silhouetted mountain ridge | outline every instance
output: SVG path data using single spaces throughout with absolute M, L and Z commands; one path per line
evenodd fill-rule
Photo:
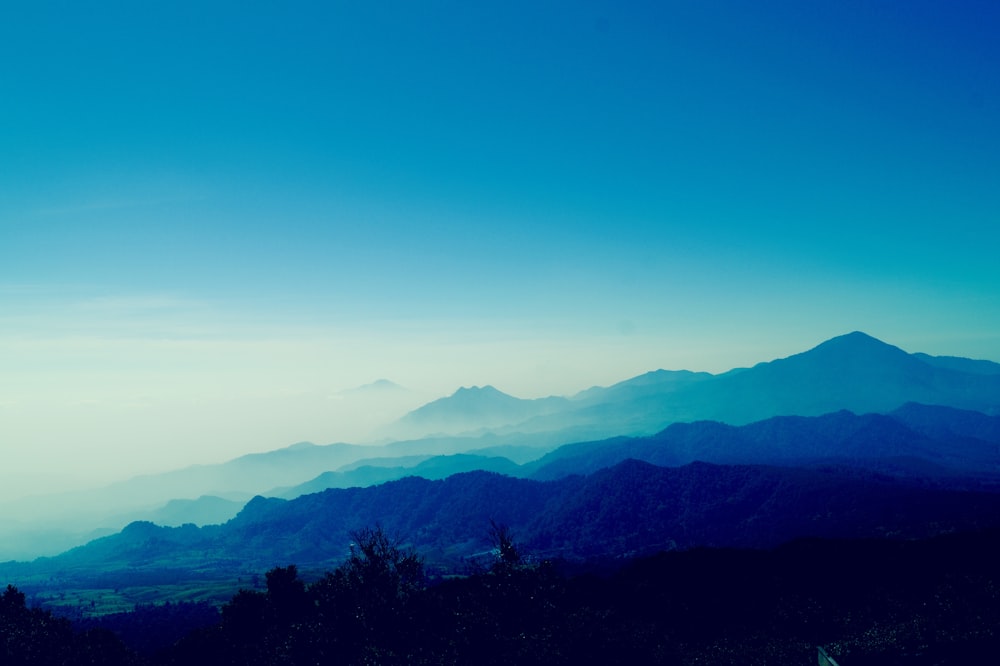
M 932 356 L 924 353 L 916 352 L 913 356 L 926 363 L 940 367 L 973 374 L 996 375 L 1000 375 L 1000 363 L 983 360 L 976 360 L 962 357 L 948 356 Z
M 672 424 L 653 437 L 619 438 L 564 445 L 523 468 L 532 478 L 551 479 L 573 474 L 589 474 L 632 457 L 662 466 L 676 466 L 701 461 L 723 464 L 815 465 L 829 462 L 911 478 L 937 478 L 950 484 L 962 479 L 981 479 L 996 484 L 1000 479 L 1000 416 L 989 416 L 977 412 L 910 403 L 889 414 L 857 414 L 844 410 L 814 417 L 792 416 L 775 417 L 737 427 L 710 420 Z
M 717 465 L 698 462 L 672 469 L 629 459 L 588 476 L 572 476 L 544 482 L 479 471 L 459 474 L 437 481 L 410 477 L 368 488 L 333 489 L 288 500 L 255 497 L 230 521 L 222 526 L 164 528 L 145 522 L 132 523 L 119 533 L 30 566 L 36 575 L 85 567 L 139 572 L 189 568 L 195 573 L 209 567 L 267 568 L 290 560 L 307 566 L 325 566 L 346 556 L 352 530 L 375 524 L 401 536 L 439 565 L 457 566 L 461 559 L 489 548 L 488 529 L 491 519 L 509 525 L 529 550 L 548 557 L 580 558 L 625 556 L 665 549 L 717 546 L 769 547 L 802 536 L 921 536 L 1000 524 L 1000 494 L 920 488 L 880 474 L 844 468 L 801 469 L 756 465 Z
M 305 483 L 270 494 L 287 499 L 332 488 L 362 487 L 394 480 L 408 476 L 417 476 L 428 479 L 442 479 L 457 473 L 472 471 L 489 471 L 511 475 L 518 475 L 522 467 L 503 457 L 462 454 L 453 454 L 429 457 L 411 466 L 363 466 L 341 472 L 326 472 Z

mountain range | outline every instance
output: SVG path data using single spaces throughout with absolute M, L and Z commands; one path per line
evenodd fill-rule
M 224 523 L 255 495 L 290 498 L 331 488 L 375 485 L 410 475 L 442 480 L 455 473 L 482 470 L 538 480 L 556 480 L 568 475 L 586 475 L 633 458 L 668 467 L 702 461 L 725 465 L 758 464 L 803 467 L 830 464 L 931 483 L 938 488 L 990 489 L 997 468 L 998 420 L 1000 416 L 1000 364 L 968 359 L 911 354 L 857 331 L 786 358 L 718 374 L 656 370 L 607 387 L 594 387 L 572 396 L 522 400 L 488 386 L 462 389 L 408 413 L 393 426 L 397 432 L 423 435 L 375 445 L 302 443 L 265 453 L 247 455 L 222 464 L 197 466 L 133 479 L 90 491 L 20 500 L 0 508 L 21 522 L 4 525 L 0 558 L 51 555 L 142 518 L 167 525 Z
M 571 429 L 600 437 L 657 432 L 670 423 L 712 419 L 737 426 L 779 415 L 815 416 L 844 409 L 857 413 L 888 412 L 910 402 L 954 407 L 1000 415 L 1000 363 L 909 353 L 858 331 L 828 340 L 808 351 L 784 358 L 718 374 L 657 370 L 605 388 L 594 387 L 567 399 L 519 400 L 489 387 L 461 390 L 405 416 L 400 422 L 411 426 L 422 422 L 429 413 L 438 433 L 450 422 L 454 433 L 469 429 L 468 413 L 479 417 L 478 427 L 497 433 L 519 432 L 526 433 Z
M 368 525 L 379 525 L 390 534 L 405 535 L 406 543 L 427 556 L 432 569 L 452 572 L 490 549 L 490 521 L 509 526 L 527 554 L 569 560 L 618 559 L 665 550 L 686 549 L 698 546 L 772 547 L 798 537 L 926 537 L 942 532 L 1000 526 L 1000 494 L 919 487 L 882 475 L 841 468 L 802 469 L 752 465 L 714 465 L 700 462 L 670 469 L 631 459 L 587 476 L 571 476 L 551 481 L 536 481 L 480 471 L 457 474 L 439 481 L 410 477 L 367 488 L 331 489 L 290 500 L 256 497 L 224 525 L 165 527 L 142 521 L 53 558 L 0 566 L 0 574 L 30 589 L 40 581 L 99 586 L 94 579 L 131 581 L 129 585 L 148 585 L 157 580 L 180 581 L 263 570 L 293 562 L 314 570 L 335 566 L 348 555 L 352 532 Z
M 565 445 L 522 468 L 532 478 L 549 479 L 574 474 L 587 474 L 630 458 L 665 466 L 677 466 L 697 461 L 725 464 L 764 464 L 800 467 L 833 464 L 946 485 L 972 482 L 993 484 L 1000 480 L 1000 417 L 946 407 L 908 403 L 886 414 L 857 414 L 844 410 L 814 417 L 780 416 L 737 427 L 712 420 L 673 424 L 654 436 L 614 439 Z

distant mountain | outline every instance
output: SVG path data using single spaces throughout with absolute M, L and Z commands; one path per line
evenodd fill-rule
M 469 453 L 527 464 L 566 443 L 602 441 L 610 437 L 649 437 L 678 422 L 693 425 L 669 432 L 677 440 L 654 451 L 651 443 L 627 440 L 636 457 L 674 466 L 700 459 L 723 463 L 762 462 L 793 464 L 838 454 L 850 465 L 875 450 L 885 472 L 929 475 L 994 463 L 981 442 L 993 442 L 990 418 L 1000 415 L 1000 363 L 909 353 L 859 332 L 833 338 L 801 354 L 719 374 L 656 370 L 607 387 L 594 387 L 569 398 L 518 399 L 489 386 L 466 388 L 407 413 L 394 426 L 397 435 L 436 432 L 442 435 L 397 440 L 378 446 L 300 444 L 270 452 L 247 455 L 225 463 L 197 466 L 123 481 L 104 488 L 5 503 L 0 510 L 20 523 L 3 527 L 0 540 L 31 533 L 40 553 L 52 550 L 41 545 L 43 535 L 50 535 L 52 544 L 69 544 L 96 529 L 120 529 L 126 516 L 152 517 L 170 500 L 192 500 L 209 495 L 235 501 L 276 490 L 284 493 L 329 471 L 334 474 L 308 488 L 382 482 L 405 473 L 400 470 L 351 470 L 362 460 L 393 459 L 426 460 L 434 456 Z M 831 431 L 819 434 L 795 419 L 769 425 L 777 430 L 754 440 L 751 429 L 734 433 L 720 425 L 742 426 L 780 416 L 814 417 L 842 410 L 863 414 L 895 414 L 893 423 L 869 417 L 866 429 L 849 436 L 836 429 L 837 418 L 826 419 Z M 905 418 L 905 404 L 914 403 L 981 413 L 965 417 L 969 424 L 960 427 L 914 413 Z M 549 459 L 549 475 L 559 468 L 593 470 L 622 461 L 621 453 L 603 449 L 583 465 Z M 361 389 L 366 405 L 383 405 L 380 396 L 413 395 L 382 379 Z M 356 409 L 359 403 L 342 396 L 330 402 L 342 409 Z M 409 468 L 412 464 L 388 460 L 363 466 Z M 934 449 L 945 439 L 957 454 Z M 959 428 L 948 434 L 940 429 Z
M 891 417 L 927 437 L 940 439 L 970 438 L 1000 445 L 1000 415 L 989 415 L 978 412 L 958 409 L 937 405 L 924 405 L 916 403 L 909 403 L 889 413 Z
M 454 474 L 473 471 L 485 471 L 517 476 L 520 470 L 520 466 L 506 458 L 464 454 L 454 454 L 427 458 L 411 466 L 384 467 L 380 466 L 363 466 L 354 468 L 348 471 L 326 472 L 307 482 L 269 495 L 286 499 L 293 499 L 302 495 L 319 492 L 331 488 L 365 487 L 410 476 L 417 476 L 427 479 L 443 479 Z
M 346 390 L 342 393 L 355 394 L 363 393 L 370 394 L 399 393 L 408 391 L 405 388 L 387 379 L 382 378 L 355 388 Z
M 712 379 L 715 375 L 705 372 L 693 372 L 685 370 L 671 371 L 660 369 L 631 378 L 607 387 L 592 387 L 573 396 L 573 400 L 580 404 L 589 405 L 628 402 L 678 391 L 697 383 Z
M 1000 376 L 968 372 L 928 362 L 860 332 L 856 332 L 829 340 L 806 352 L 755 366 L 746 371 L 732 371 L 719 376 L 710 387 L 698 387 L 701 393 L 694 396 L 702 403 L 705 417 L 738 424 L 783 414 L 816 415 L 845 409 L 858 413 L 889 411 L 909 402 L 942 405 L 991 413 L 1000 413 Z
M 528 400 L 513 397 L 489 385 L 481 387 L 461 388 L 450 396 L 433 401 L 407 414 L 393 426 L 393 431 L 411 436 L 423 436 L 439 434 L 460 434 L 512 423 L 520 423 L 538 416 L 566 411 L 569 402 L 566 398 L 552 397 Z
M 262 496 L 286 499 L 293 499 L 302 495 L 315 493 L 332 488 L 342 488 L 363 487 L 376 485 L 401 478 L 412 474 L 410 467 L 396 466 L 382 466 L 366 465 L 346 471 L 332 471 L 324 472 L 315 477 L 303 483 L 288 487 L 275 488 Z
M 96 489 L 46 497 L 34 497 L 9 504 L 3 507 L 26 519 L 45 520 L 51 515 L 72 517 L 111 516 L 134 510 L 155 510 L 172 499 L 195 499 L 205 495 L 226 497 L 233 493 L 250 497 L 282 484 L 299 483 L 325 469 L 334 469 L 359 458 L 375 456 L 382 451 L 376 448 L 345 444 L 318 445 L 302 442 L 285 448 L 263 453 L 248 454 L 224 463 L 192 466 L 170 472 L 140 476 Z
M 827 464 L 846 465 L 907 478 L 934 479 L 953 484 L 972 481 L 1000 483 L 1000 416 L 989 416 L 976 412 L 910 403 L 890 413 L 856 415 L 845 410 L 814 417 L 780 416 L 737 427 L 711 420 L 672 424 L 653 437 L 621 438 L 564 445 L 523 468 L 523 473 L 539 479 L 552 479 L 574 474 L 589 474 L 631 458 L 666 466 L 680 466 L 699 460 L 719 464 L 761 464 L 791 466 Z
M 913 353 L 914 357 L 926 363 L 939 367 L 973 374 L 996 375 L 1000 375 L 1000 363 L 996 363 L 984 360 L 974 360 L 966 358 L 950 356 L 932 356 L 922 353 Z
M 193 524 L 198 526 L 219 524 L 224 523 L 236 516 L 246 502 L 225 499 L 213 496 L 202 496 L 196 499 L 175 499 L 170 501 L 160 509 L 145 514 L 143 518 L 163 526 L 178 526 L 186 524 Z
M 597 439 L 617 435 L 639 435 L 655 433 L 671 423 L 711 420 L 740 425 L 780 415 L 815 416 L 844 409 L 857 413 L 888 412 L 910 402 L 946 406 L 1000 415 L 1000 363 L 909 353 L 858 331 L 825 342 L 803 353 L 716 375 L 683 371 L 654 371 L 609 387 L 588 389 L 567 400 L 522 401 L 498 392 L 465 390 L 408 414 L 403 420 L 408 423 L 423 422 L 443 432 L 481 428 L 500 434 L 567 431 L 579 438 Z
M 36 558 L 54 556 L 98 538 L 116 533 L 119 528 L 94 528 L 86 524 L 75 530 L 70 526 L 58 526 L 60 527 L 21 525 L 5 526 L 0 544 L 0 562 L 11 561 L 28 561 Z
M 1000 376 L 962 370 L 928 362 L 862 333 L 856 332 L 829 340 L 806 352 L 682 384 L 667 391 L 644 392 L 642 399 L 610 406 L 605 403 L 588 407 L 583 415 L 631 425 L 634 432 L 650 432 L 673 422 L 711 420 L 740 425 L 779 415 L 815 416 L 844 409 L 858 413 L 887 412 L 909 402 L 943 405 L 989 413 L 1000 413 Z M 629 434 L 626 429 L 613 434 Z
M 162 520 L 170 525 L 187 513 L 185 521 L 203 524 L 208 512 L 215 511 L 213 518 L 225 519 L 250 498 L 278 486 L 301 483 L 324 470 L 336 468 L 360 458 L 391 454 L 382 448 L 342 444 L 320 446 L 304 442 L 284 448 L 264 453 L 249 454 L 224 463 L 193 466 L 165 473 L 140 476 L 99 488 L 46 496 L 37 496 L 5 503 L 0 509 L 7 515 L 16 516 L 21 525 L 6 526 L 0 536 L 0 540 L 17 539 L 24 544 L 35 544 L 32 549 L 18 548 L 15 557 L 51 555 L 55 546 L 61 550 L 84 542 L 83 537 L 97 530 L 116 530 L 139 517 Z M 236 503 L 224 509 L 218 501 L 210 511 L 207 505 L 215 500 L 196 501 L 205 495 Z
M 257 571 L 289 563 L 320 568 L 337 564 L 347 555 L 351 530 L 378 524 L 427 556 L 433 566 L 460 567 L 463 559 L 489 548 L 490 519 L 509 525 L 527 552 L 538 556 L 568 558 L 625 557 L 654 551 L 709 546 L 769 547 L 802 536 L 850 537 L 869 536 L 921 537 L 944 532 L 1000 525 L 1000 494 L 947 491 L 914 487 L 882 476 L 841 469 L 806 470 L 763 466 L 722 466 L 700 463 L 666 469 L 631 459 L 586 477 L 575 476 L 545 483 L 484 472 L 461 473 L 439 481 L 410 477 L 369 488 L 334 489 L 289 500 L 255 498 L 233 519 L 222 526 L 164 528 L 143 521 L 54 558 L 0 567 L 0 576 L 18 585 L 22 579 L 47 580 L 48 575 L 105 576 L 111 571 L 126 572 L 136 581 L 146 576 L 199 576 L 210 570 Z
M 590 474 L 631 458 L 662 466 L 676 467 L 699 461 L 721 464 L 757 464 L 791 466 L 841 465 L 951 487 L 996 487 L 1000 482 L 1000 417 L 954 408 L 909 403 L 887 414 L 857 414 L 844 410 L 813 417 L 779 416 L 736 427 L 713 420 L 672 424 L 658 434 L 645 437 L 622 437 L 567 444 L 520 465 L 502 457 L 475 455 L 414 456 L 374 460 L 365 465 L 351 464 L 335 472 L 327 472 L 303 484 L 268 494 L 288 499 L 329 488 L 361 487 L 410 476 L 438 479 L 457 473 L 477 469 L 548 481 L 575 474 Z
M 522 462 L 537 458 L 562 443 L 561 435 L 543 434 L 534 438 L 519 436 L 440 437 L 396 442 L 380 446 L 341 444 L 319 445 L 303 442 L 273 451 L 246 455 L 224 463 L 194 466 L 159 474 L 146 475 L 94 489 L 20 499 L 0 505 L 0 515 L 17 516 L 0 525 L 0 558 L 30 559 L 39 556 L 49 556 L 84 543 L 96 534 L 116 531 L 134 520 L 149 520 L 165 524 L 219 522 L 200 513 L 207 503 L 197 498 L 209 495 L 233 502 L 237 508 L 255 495 L 287 495 L 292 488 L 331 471 L 324 479 L 302 489 L 311 493 L 323 488 L 380 483 L 414 473 L 405 469 L 376 469 L 387 467 L 407 468 L 434 456 L 471 452 L 483 459 L 511 456 Z M 354 471 L 361 460 L 368 469 Z M 502 471 L 508 471 L 513 463 L 505 461 Z M 224 513 L 235 510 L 218 508 Z

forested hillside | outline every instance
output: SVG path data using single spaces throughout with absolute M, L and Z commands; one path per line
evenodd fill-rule
M 558 561 L 539 559 L 522 550 L 507 527 L 495 524 L 490 532 L 494 549 L 462 576 L 430 581 L 420 556 L 379 529 L 359 530 L 348 559 L 316 580 L 303 580 L 294 564 L 269 570 L 262 590 L 240 590 L 216 615 L 194 605 L 153 613 L 143 609 L 77 625 L 25 605 L 24 595 L 12 587 L 0 598 L 0 656 L 3 664 L 91 664 L 156 666 L 200 664 L 581 664 L 812 664 L 821 645 L 844 666 L 912 664 L 963 664 L 1000 646 L 1000 580 L 994 563 L 1000 558 L 1000 532 L 993 530 L 914 541 L 878 540 L 799 540 L 773 550 L 698 549 L 635 560 L 613 569 L 574 571 Z

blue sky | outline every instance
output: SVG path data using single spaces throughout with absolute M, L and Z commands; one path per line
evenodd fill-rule
M 279 447 L 300 439 L 324 442 L 361 436 L 356 410 L 337 409 L 346 390 L 385 376 L 412 389 L 415 401 L 485 382 L 524 397 L 573 392 L 659 367 L 719 371 L 800 351 L 856 328 L 909 350 L 1000 360 L 1000 44 L 1000 11 L 994 3 L 848 2 L 286 3 L 7 3 L 0 17 L 0 445 L 20 465 L 19 475 L 72 485 Z

